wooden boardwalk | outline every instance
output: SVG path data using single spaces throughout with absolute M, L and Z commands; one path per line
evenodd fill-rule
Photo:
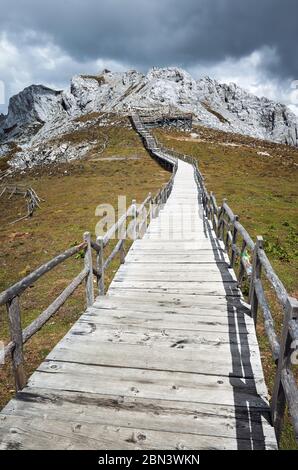
M 0 415 L 0 449 L 266 449 L 277 448 L 274 430 L 270 423 L 270 413 L 254 325 L 249 308 L 243 300 L 225 251 L 204 216 L 192 166 L 179 160 L 171 195 L 157 218 L 153 219 L 144 237 L 135 241 L 111 284 L 107 295 L 96 298 L 95 304 L 86 311 L 30 378 L 28 384 L 4 409 Z

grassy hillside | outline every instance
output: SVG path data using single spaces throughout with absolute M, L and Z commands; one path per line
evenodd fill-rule
M 1 245 L 0 264 L 0 292 L 60 252 L 74 244 L 81 242 L 84 231 L 90 231 L 94 237 L 95 226 L 98 219 L 95 215 L 95 209 L 99 203 L 111 203 L 116 209 L 118 195 L 127 195 L 128 206 L 134 197 L 139 203 L 143 201 L 149 191 L 155 193 L 171 176 L 148 156 L 134 131 L 121 127 L 112 127 L 105 130 L 109 137 L 108 147 L 99 156 L 93 151 L 86 159 L 69 164 L 52 165 L 46 168 L 37 168 L 13 180 L 31 187 L 45 200 L 31 218 L 12 225 L 8 224 L 27 212 L 23 198 L 0 198 L 0 241 Z M 31 374 L 47 354 L 76 320 L 85 306 L 83 286 L 61 309 L 59 313 L 36 335 L 27 344 L 25 348 L 27 375 Z M 82 268 L 82 259 L 72 259 L 43 277 L 21 296 L 22 321 L 25 328 L 41 311 L 51 303 L 69 282 Z M 0 373 L 1 390 L 0 395 L 0 409 L 13 394 L 13 382 L 10 366 L 5 366 Z M 1 307 L 0 312 L 0 339 L 8 340 L 8 333 L 5 308 Z M 118 261 L 114 261 L 107 273 L 106 280 L 108 285 L 117 267 Z
M 155 132 L 159 140 L 166 146 L 186 154 L 191 155 L 198 159 L 199 167 L 205 178 L 207 188 L 215 193 L 219 205 L 223 198 L 228 198 L 228 203 L 235 213 L 239 215 L 240 221 L 255 240 L 257 235 L 263 235 L 267 254 L 276 272 L 284 284 L 289 294 L 298 298 L 298 204 L 298 150 L 287 146 L 265 142 L 242 136 L 229 134 L 201 127 L 196 127 L 191 135 L 183 132 L 159 130 Z M 265 335 L 262 321 L 260 321 L 257 328 L 259 343 L 261 347 L 262 361 L 269 391 L 272 391 L 275 368 Z M 280 331 L 282 323 L 282 313 L 270 288 L 267 293 L 272 306 L 277 330 Z M 291 426 L 287 426 L 283 437 L 282 446 L 286 448 L 298 448 L 291 430 Z
M 104 129 L 108 136 L 107 148 L 103 149 L 103 129 L 86 129 L 61 137 L 61 141 L 66 140 L 75 143 L 89 139 L 98 139 L 98 147 L 88 153 L 85 159 L 71 164 L 56 165 L 43 169 L 37 168 L 19 178 L 20 182 L 34 188 L 45 201 L 32 218 L 13 225 L 8 224 L 25 212 L 24 199 L 0 199 L 0 241 L 2 248 L 0 258 L 0 292 L 56 254 L 75 243 L 80 242 L 84 231 L 88 230 L 93 234 L 96 222 L 95 209 L 98 204 L 109 203 L 117 205 L 117 195 L 127 195 L 128 203 L 134 198 L 141 202 L 149 191 L 155 192 L 170 177 L 145 152 L 137 135 L 130 129 L 118 125 Z M 215 193 L 219 204 L 224 197 L 254 239 L 259 233 L 264 236 L 268 255 L 275 269 L 291 295 L 298 297 L 297 214 L 297 180 L 298 150 L 257 140 L 197 127 L 192 135 L 183 132 L 159 130 L 155 134 L 165 145 L 198 158 L 200 168 L 206 179 L 207 188 Z M 59 312 L 25 347 L 26 371 L 29 376 L 78 317 L 84 308 L 84 289 L 80 288 Z M 46 275 L 21 297 L 23 327 L 30 323 L 61 291 L 81 269 L 83 259 L 74 259 Z M 257 327 L 267 385 L 272 390 L 274 368 L 261 321 Z M 11 370 L 7 365 L 0 373 L 1 384 L 0 407 L 14 394 Z M 283 437 L 282 447 L 292 449 L 297 447 L 288 421 Z M 272 291 L 268 290 L 274 313 L 277 329 L 281 328 L 282 314 L 272 295 Z M 0 324 L 1 338 L 9 338 L 5 312 L 3 308 L 0 312 Z M 111 280 L 117 268 L 117 262 L 113 262 L 107 274 L 107 284 Z

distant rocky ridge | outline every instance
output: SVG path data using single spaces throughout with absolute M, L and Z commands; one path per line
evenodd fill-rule
M 284 105 L 251 94 L 234 84 L 222 84 L 208 77 L 196 81 L 184 70 L 173 67 L 169 68 L 154 68 L 145 75 L 135 71 L 119 72 L 115 73 L 105 70 L 97 76 L 75 76 L 71 82 L 70 91 L 56 91 L 41 85 L 32 85 L 10 99 L 7 116 L 0 115 L 0 156 L 4 155 L 8 144 L 15 141 L 22 149 L 15 156 L 11 164 L 21 169 L 42 162 L 47 163 L 61 159 L 77 158 L 83 155 L 88 145 L 82 145 L 81 150 L 68 148 L 67 143 L 63 145 L 63 149 L 46 145 L 48 141 L 88 124 L 88 120 L 80 122 L 75 118 L 97 112 L 129 114 L 132 109 L 148 110 L 165 108 L 193 113 L 195 120 L 199 124 L 224 131 L 232 132 L 298 147 L 298 117 Z

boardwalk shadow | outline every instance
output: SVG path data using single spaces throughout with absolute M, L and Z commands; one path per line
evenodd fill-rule
M 240 296 L 234 295 L 238 292 L 232 286 L 237 287 L 237 283 L 231 274 L 228 264 L 225 261 L 224 253 L 218 240 L 213 238 L 212 231 L 207 220 L 203 218 L 205 236 L 210 239 L 212 244 L 215 259 L 218 269 L 221 274 L 226 293 L 227 307 L 229 313 L 228 317 L 229 339 L 232 362 L 232 369 L 229 375 L 230 384 L 233 390 L 236 424 L 236 434 L 239 450 L 246 449 L 266 449 L 265 437 L 263 427 L 264 420 L 270 422 L 269 406 L 259 393 L 255 376 L 255 369 L 253 366 L 254 359 L 251 352 L 252 344 L 249 340 L 249 332 L 247 326 L 252 322 L 246 323 L 245 318 L 250 317 L 250 309 L 245 305 Z

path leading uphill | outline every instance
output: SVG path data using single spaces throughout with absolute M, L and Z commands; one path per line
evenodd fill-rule
M 230 268 L 225 251 L 204 217 L 192 166 L 179 160 L 171 195 L 157 218 L 153 219 L 143 239 L 134 242 L 123 264 L 117 272 L 106 296 L 98 297 L 93 306 L 86 311 L 31 377 L 27 385 L 4 409 L 0 415 L 0 449 L 27 449 L 275 449 L 276 445 L 274 431 L 270 424 L 269 407 L 253 320 L 238 288 L 234 272 Z

